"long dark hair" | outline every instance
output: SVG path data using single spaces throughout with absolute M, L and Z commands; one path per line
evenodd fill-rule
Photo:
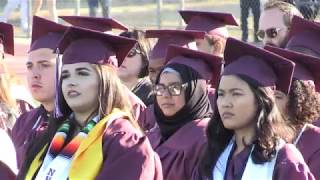
M 255 146 L 251 156 L 254 163 L 258 164 L 262 164 L 266 162 L 271 160 L 275 155 L 278 138 L 282 138 L 288 141 L 291 137 L 292 133 L 289 128 L 284 125 L 284 121 L 281 115 L 277 109 L 274 100 L 271 90 L 268 88 L 261 87 L 259 83 L 251 78 L 246 76 L 240 75 L 236 75 L 241 79 L 247 83 L 252 91 L 254 93 L 257 105 L 258 106 L 255 118 L 256 121 L 255 126 L 255 132 L 256 132 L 253 143 Z M 222 121 L 216 104 L 213 116 L 208 125 L 206 133 L 207 134 L 208 142 L 206 149 L 202 156 L 200 163 L 200 172 L 204 178 L 205 177 L 212 178 L 212 172 L 214 168 L 219 157 L 222 153 L 230 141 L 234 134 L 234 131 L 229 129 L 225 128 Z M 215 104 L 218 97 L 216 93 L 215 98 Z

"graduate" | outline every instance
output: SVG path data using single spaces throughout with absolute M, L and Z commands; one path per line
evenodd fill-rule
M 200 38 L 204 38 L 204 32 L 196 31 L 174 30 L 146 30 L 146 38 L 158 38 L 155 44 L 151 50 L 149 54 L 149 77 L 152 83 L 155 84 L 156 79 L 159 74 L 160 70 L 162 69 L 166 62 L 166 56 L 169 45 L 176 45 L 187 48 L 197 50 L 195 39 Z M 151 129 L 155 127 L 156 123 L 154 117 L 153 119 L 154 114 L 153 109 L 153 105 L 151 105 L 144 110 L 139 119 L 140 125 L 143 127 L 145 131 L 149 131 Z
M 59 79 L 56 87 L 58 95 L 56 101 L 56 117 L 49 124 L 47 136 L 37 140 L 31 147 L 33 153 L 27 157 L 23 167 L 19 173 L 19 179 L 60 179 L 111 179 L 124 180 L 128 179 L 137 180 L 157 180 L 162 178 L 160 161 L 152 149 L 148 140 L 143 134 L 130 111 L 131 105 L 124 87 L 116 73 L 117 64 L 121 63 L 136 42 L 130 39 L 106 34 L 82 28 L 70 27 L 59 44 L 59 51 L 63 56 Z
M 213 12 L 206 12 L 190 10 L 181 10 L 179 12 L 184 21 L 187 25 L 185 29 L 188 30 L 202 31 L 206 32 L 205 38 L 196 39 L 198 49 L 201 51 L 218 56 L 223 57 L 225 46 L 226 38 L 228 38 L 229 34 L 226 26 L 229 25 L 234 26 L 238 26 L 236 19 L 233 15 L 229 13 Z
M 320 58 L 320 48 L 318 44 L 320 41 L 320 25 L 319 23 L 310 21 L 297 16 L 294 16 L 293 18 L 288 37 L 288 42 L 286 45 L 286 49 L 292 50 L 298 52 L 305 54 L 318 57 Z
M 320 90 L 320 59 L 313 56 L 306 55 L 296 52 L 268 46 L 264 48 L 292 61 L 295 63 L 295 67 L 292 84 L 288 95 L 278 91 L 275 93 L 276 103 L 281 112 L 288 121 L 289 125 L 295 130 L 295 137 L 292 142 L 302 154 L 306 162 L 316 179 L 320 179 L 320 143 L 312 143 L 320 141 L 320 128 L 313 125 L 316 120 L 320 119 L 320 98 L 317 92 Z
M 133 29 L 132 31 L 127 31 L 120 34 L 120 36 L 131 38 L 137 40 L 137 44 L 132 48 L 128 55 L 120 66 L 117 73 L 122 82 L 138 97 L 143 101 L 146 106 L 153 104 L 153 98 L 154 100 L 152 89 L 152 84 L 148 76 L 149 58 L 150 44 L 149 40 L 145 38 L 145 32 L 137 29 Z
M 72 25 L 75 26 L 79 27 L 96 31 L 103 32 L 109 34 L 114 34 L 112 30 L 115 29 L 124 31 L 128 31 L 128 29 L 125 25 L 118 21 L 114 19 L 110 18 L 86 17 L 88 16 L 59 16 L 59 19 L 60 18 Z M 145 110 L 146 106 L 142 100 L 132 92 L 128 88 L 127 91 L 130 100 L 132 104 L 132 109 L 134 112 L 134 118 L 136 119 L 140 119 L 140 117 L 141 113 Z M 139 125 L 144 129 L 145 129 L 144 125 L 139 123 Z M 120 67 L 121 64 L 116 65 Z
M 237 179 L 249 180 L 253 179 L 278 180 L 288 179 L 293 180 L 307 180 L 314 179 L 300 152 L 291 144 L 286 144 L 285 141 L 291 140 L 292 131 L 286 126 L 281 114 L 277 109 L 274 99 L 274 90 L 279 90 L 288 94 L 294 67 L 294 63 L 282 57 L 264 50 L 232 38 L 228 38 L 224 58 L 226 64 L 217 89 L 216 102 L 216 106 L 213 117 L 209 123 L 207 131 L 208 145 L 200 163 L 200 176 L 194 176 L 194 179 L 232 180 Z
M 153 83 L 154 83 L 160 71 L 165 64 L 165 59 L 167 51 L 168 46 L 172 44 L 173 45 L 177 45 L 191 49 L 197 50 L 197 48 L 195 40 L 204 38 L 204 32 L 196 31 L 174 30 L 147 30 L 146 33 L 146 37 L 149 38 L 157 38 L 157 41 L 154 46 L 151 50 L 149 58 L 149 76 L 152 82 Z
M 6 66 L 5 61 L 5 55 L 14 55 L 14 32 L 13 27 L 11 24 L 3 23 L 0 22 L 0 61 L 1 59 L 0 66 L 0 120 L 0 129 L 2 129 L 10 133 L 18 115 L 18 111 L 17 104 L 13 97 L 11 96 L 10 91 L 10 80 L 9 73 Z
M 166 64 L 160 72 L 156 80 L 154 90 L 156 96 L 154 105 L 149 107 L 154 113 L 148 117 L 155 119 L 157 125 L 147 133 L 149 139 L 153 148 L 160 157 L 162 165 L 164 179 L 169 180 L 181 180 L 190 179 L 194 170 L 197 169 L 200 153 L 203 149 L 206 143 L 205 133 L 205 129 L 212 114 L 212 109 L 208 97 L 208 93 L 206 87 L 206 78 L 214 74 L 219 77 L 222 58 L 182 47 L 170 45 L 168 51 L 166 58 Z M 215 69 L 214 73 L 206 71 L 207 67 Z
M 318 23 L 306 20 L 297 16 L 294 16 L 292 22 L 292 26 L 290 29 L 288 37 L 289 41 L 286 45 L 286 49 L 298 52 L 312 56 L 314 56 L 320 58 L 320 49 L 318 45 L 318 43 L 320 40 L 320 35 L 319 37 L 320 29 L 320 24 Z M 316 125 L 316 126 L 320 127 L 320 119 L 312 123 Z M 315 90 L 319 92 L 319 88 Z
M 67 27 L 42 18 L 35 16 L 33 18 L 33 28 L 31 44 L 28 55 L 28 59 L 26 64 L 27 72 L 27 80 L 29 88 L 34 99 L 38 101 L 41 105 L 34 109 L 21 115 L 14 126 L 12 132 L 12 139 L 16 149 L 17 153 L 18 168 L 20 169 L 21 165 L 24 160 L 25 152 L 31 141 L 41 135 L 46 131 L 49 115 L 50 117 L 54 107 L 55 90 L 54 85 L 55 78 L 54 77 L 55 73 L 56 57 L 55 50 L 63 34 Z

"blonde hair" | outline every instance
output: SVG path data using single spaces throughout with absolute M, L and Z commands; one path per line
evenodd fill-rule
M 223 56 L 226 44 L 226 38 L 216 35 L 207 35 L 206 33 L 205 38 L 205 39 L 209 42 L 210 46 L 213 46 L 214 52 L 211 52 L 215 55 L 218 56 L 222 55 Z
M 105 116 L 111 113 L 114 108 L 117 108 L 128 114 L 128 119 L 134 127 L 138 129 L 139 130 L 141 130 L 137 122 L 134 118 L 132 110 L 132 105 L 129 99 L 128 94 L 126 87 L 122 84 L 120 79 L 118 77 L 114 68 L 110 66 L 106 65 L 93 65 L 96 69 L 100 77 L 99 96 L 99 108 L 98 112 L 101 117 Z
M 270 9 L 277 8 L 284 13 L 284 17 L 283 18 L 285 25 L 289 28 L 291 25 L 293 16 L 298 16 L 302 18 L 303 18 L 303 16 L 299 10 L 293 5 L 289 3 L 281 1 L 282 0 L 270 0 L 266 2 L 264 6 L 264 10 L 268 10 Z
M 0 68 L 1 68 L 3 72 L 0 75 L 0 110 L 6 114 L 8 116 L 5 118 L 5 122 L 4 122 L 7 128 L 11 129 L 13 126 L 15 122 L 17 108 L 17 104 L 15 100 L 12 96 L 10 90 L 10 76 L 6 66 L 3 62 L 0 62 Z

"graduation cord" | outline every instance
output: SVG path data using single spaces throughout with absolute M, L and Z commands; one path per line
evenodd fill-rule
M 308 124 L 305 124 L 299 133 L 295 141 L 294 142 L 295 147 L 296 146 L 300 139 L 302 135 L 306 129 Z
M 221 66 L 221 70 L 220 75 L 222 75 L 225 67 L 225 61 L 226 60 L 222 59 Z
M 55 104 L 54 112 L 53 114 L 55 118 L 59 118 L 59 117 L 63 116 L 63 115 L 59 106 L 60 99 L 59 94 L 60 78 L 60 73 L 62 69 L 62 63 L 60 57 L 60 51 L 58 47 L 55 52 L 56 52 L 56 60 L 55 77 L 55 86 L 56 92 L 55 97 L 55 101 L 54 106 Z

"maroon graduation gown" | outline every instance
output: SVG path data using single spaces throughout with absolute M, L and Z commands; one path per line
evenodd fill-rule
M 21 115 L 17 120 L 12 130 L 11 137 L 16 150 L 17 156 L 18 169 L 21 167 L 26 151 L 27 148 L 32 139 L 39 136 L 46 128 L 46 122 L 45 118 L 46 112 L 42 106 L 39 107 L 34 109 Z M 34 127 L 39 117 L 40 115 L 41 117 L 40 121 L 37 127 Z
M 141 121 L 141 117 L 146 108 L 145 104 L 143 103 L 141 99 L 138 98 L 140 97 L 138 97 L 128 89 L 127 92 L 128 92 L 128 96 L 132 106 L 132 110 L 134 117 L 138 122 L 138 123 L 142 129 L 145 129 L 144 125 L 146 125 L 142 122 Z
M 131 124 L 128 120 L 122 119 L 116 119 L 107 129 L 103 141 L 103 149 L 104 159 L 103 166 L 101 170 L 96 179 L 100 179 L 103 180 L 107 179 L 114 180 L 162 180 L 162 172 L 160 159 L 157 155 L 153 150 L 147 137 L 138 132 Z
M 25 113 L 33 109 L 33 107 L 27 102 L 23 100 L 19 100 L 21 99 L 17 100 L 18 108 L 19 109 L 21 114 Z
M 149 131 L 156 126 L 156 120 L 154 114 L 154 106 L 153 104 L 149 106 L 141 113 L 139 121 L 139 124 L 145 132 L 148 132 Z
M 316 180 L 313 176 L 308 167 L 302 158 L 300 152 L 291 144 L 286 144 L 283 148 L 279 150 L 273 174 L 273 180 Z M 236 180 L 238 176 L 242 177 L 250 152 L 251 148 L 247 147 L 241 152 L 230 160 L 228 164 L 225 180 Z
M 192 173 L 198 168 L 197 165 L 199 163 L 201 151 L 202 151 L 206 143 L 205 130 L 210 119 L 199 119 L 188 123 L 182 127 L 170 137 L 165 141 L 161 143 L 161 135 L 160 130 L 158 126 L 150 130 L 147 135 L 150 140 L 152 146 L 159 156 L 162 164 L 163 174 L 165 180 L 184 180 L 191 179 Z
M 309 167 L 311 171 L 317 180 L 319 179 L 320 180 L 320 128 L 315 126 L 310 126 L 304 131 L 297 144 L 297 147 L 303 156 L 305 161 Z
M 320 127 L 320 119 L 319 119 L 315 121 L 314 120 L 313 125 L 314 125 L 318 127 Z
M 16 175 L 12 172 L 10 168 L 2 162 L 0 160 L 0 179 L 3 180 L 14 180 L 16 179 Z

